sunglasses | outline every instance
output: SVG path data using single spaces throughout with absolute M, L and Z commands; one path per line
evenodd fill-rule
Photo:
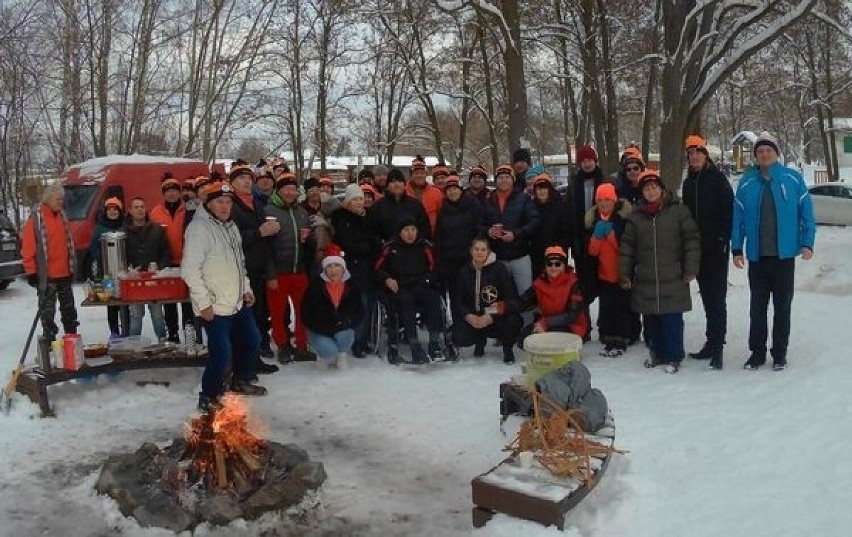
M 629 166 L 625 168 L 627 172 L 638 171 L 639 171 L 642 169 L 638 166 Z
M 546 262 L 546 266 L 549 267 L 560 267 L 564 265 L 563 261 L 557 260 L 550 260 Z

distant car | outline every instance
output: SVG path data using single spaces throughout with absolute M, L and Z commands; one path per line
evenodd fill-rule
M 839 183 L 813 185 L 809 188 L 814 210 L 816 224 L 841 225 L 852 225 L 852 185 Z
M 4 290 L 8 287 L 15 277 L 24 273 L 22 259 L 20 253 L 20 242 L 18 234 L 11 222 L 5 215 L 0 214 L 0 290 Z

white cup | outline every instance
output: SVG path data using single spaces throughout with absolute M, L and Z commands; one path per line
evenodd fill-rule
M 534 453 L 531 451 L 523 451 L 518 454 L 518 463 L 521 468 L 531 468 L 533 464 L 534 460 Z

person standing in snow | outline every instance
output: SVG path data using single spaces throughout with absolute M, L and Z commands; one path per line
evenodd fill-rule
M 750 296 L 749 358 L 743 366 L 748 370 L 756 370 L 766 363 L 766 344 L 768 336 L 768 303 L 771 295 L 774 310 L 771 354 L 774 370 L 779 371 L 786 367 L 790 328 L 791 308 L 794 290 L 795 258 L 800 255 L 807 261 L 813 257 L 816 230 L 811 198 L 803 179 L 796 170 L 786 167 L 778 160 L 780 154 L 777 142 L 768 132 L 762 132 L 754 143 L 753 152 L 758 166 L 749 169 L 740 180 L 735 197 L 731 242 L 734 266 L 743 269 L 747 258 Z
M 229 391 L 245 395 L 265 395 L 267 391 L 264 387 L 253 384 L 255 362 L 258 354 L 260 337 L 251 309 L 255 299 L 246 270 L 239 229 L 231 219 L 234 192 L 228 183 L 217 182 L 206 186 L 205 215 L 194 218 L 187 229 L 185 246 L 181 267 L 181 276 L 188 285 L 193 309 L 201 317 L 208 341 L 209 356 L 204 369 L 198 407 L 203 413 L 219 408 L 219 400 L 229 370 L 233 370 Z
M 129 266 L 140 267 L 144 270 L 152 263 L 156 263 L 157 267 L 164 267 L 169 265 L 170 253 L 168 243 L 163 228 L 149 221 L 145 199 L 136 196 L 131 202 L 124 228 L 127 235 L 127 259 Z M 167 332 L 162 304 L 148 303 L 148 309 L 150 314 L 154 332 L 159 341 L 165 341 Z M 145 308 L 145 304 L 137 304 L 130 307 L 130 323 L 129 336 L 137 336 L 141 334 Z
M 34 210 L 25 224 L 22 234 L 22 257 L 27 283 L 38 290 L 38 309 L 42 327 L 42 335 L 49 341 L 55 340 L 58 333 L 58 328 L 55 322 L 56 301 L 59 302 L 61 320 L 65 334 L 76 334 L 78 324 L 72 285 L 75 271 L 75 252 L 68 222 L 63 211 L 65 189 L 60 185 L 54 184 L 46 187 L 42 196 L 42 201 Z
M 632 206 L 625 200 L 617 200 L 615 186 L 609 183 L 599 185 L 595 194 L 596 205 L 586 213 L 585 227 L 592 232 L 588 247 L 588 254 L 597 259 L 597 271 L 599 298 L 599 311 L 598 322 L 600 340 L 605 346 L 601 356 L 616 357 L 623 355 L 630 343 L 636 315 L 630 308 L 630 293 L 620 287 L 618 275 L 619 242 L 624 230 L 624 221 L 632 211 Z
M 443 192 L 436 186 L 426 183 L 427 174 L 425 162 L 422 156 L 418 155 L 412 162 L 410 171 L 411 177 L 406 186 L 405 191 L 407 195 L 419 200 L 423 207 L 429 222 L 429 237 L 434 236 L 437 217 L 443 201 Z
M 647 368 L 665 365 L 666 373 L 677 373 L 685 354 L 683 337 L 684 331 L 683 312 L 691 310 L 690 282 L 697 276 L 700 259 L 700 241 L 697 227 L 689 211 L 678 198 L 666 190 L 658 173 L 652 170 L 645 170 L 639 179 L 644 201 L 636 207 L 626 221 L 624 233 L 621 238 L 619 254 L 619 280 L 622 288 L 631 291 L 631 308 L 642 315 L 650 357 L 644 362 Z
M 710 159 L 705 140 L 696 134 L 687 138 L 685 143 L 689 167 L 687 176 L 683 184 L 682 193 L 683 200 L 698 225 L 701 243 L 701 259 L 697 280 L 706 317 L 705 344 L 699 352 L 689 354 L 694 359 L 709 360 L 709 367 L 714 370 L 722 370 L 727 321 L 726 296 L 728 284 L 729 250 L 733 205 L 733 191 L 727 178 Z
M 98 216 L 98 222 L 93 231 L 89 251 L 89 257 L 92 262 L 91 270 L 93 278 L 100 280 L 105 276 L 103 262 L 101 255 L 101 238 L 104 233 L 118 231 L 124 223 L 123 212 L 123 203 L 118 197 L 111 197 L 104 201 L 103 209 Z M 122 332 L 119 320 L 122 308 L 118 306 L 107 306 L 107 313 L 108 324 L 112 337 L 118 337 Z M 112 278 L 117 278 L 118 274 L 108 274 Z M 123 316 L 122 321 L 126 321 L 127 317 Z M 127 267 L 121 267 L 122 271 Z

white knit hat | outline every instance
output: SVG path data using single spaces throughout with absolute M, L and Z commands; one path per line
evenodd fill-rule
M 758 147 L 763 146 L 768 146 L 772 147 L 776 154 L 776 155 L 780 156 L 780 152 L 778 144 L 776 139 L 767 131 L 762 131 L 755 141 L 753 147 L 753 153 L 756 157 L 756 151 Z
M 364 196 L 363 192 L 359 184 L 348 184 L 344 192 L 344 197 L 343 202 L 346 203 L 350 202 L 353 198 L 359 197 L 363 198 Z
M 330 265 L 335 264 L 341 265 L 346 271 L 346 263 L 344 259 L 341 255 L 331 255 L 323 258 L 321 264 L 323 271 Z

